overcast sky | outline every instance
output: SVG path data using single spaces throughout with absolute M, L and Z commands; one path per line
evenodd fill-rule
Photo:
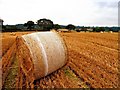
M 1 17 L 4 21 L 4 24 L 15 24 L 24 23 L 28 21 L 29 20 L 31 20 L 35 22 L 35 24 L 38 19 L 45 18 L 50 19 L 56 24 L 66 25 L 71 24 L 83 26 L 117 26 L 118 24 L 118 1 L 120 0 L 0 0 L 0 19 Z

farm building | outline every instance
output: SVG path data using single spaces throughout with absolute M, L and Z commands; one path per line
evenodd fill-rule
M 94 30 L 92 28 L 88 28 L 87 31 L 91 31 L 90 32 Z
M 58 32 L 69 32 L 69 30 L 67 29 L 58 29 Z
M 91 32 L 92 30 L 93 32 L 93 28 L 79 28 L 75 30 L 78 32 L 85 31 Z
M 1 18 L 0 20 L 0 26 L 4 25 L 3 24 L 3 20 Z

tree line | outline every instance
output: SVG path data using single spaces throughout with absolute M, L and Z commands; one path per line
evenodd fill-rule
M 13 25 L 4 25 L 3 28 L 3 33 L 5 30 L 5 32 L 9 31 L 7 32 L 12 31 L 31 31 L 34 30 L 32 31 L 36 30 L 40 31 L 38 30 L 47 31 L 51 31 L 49 30 L 53 29 L 57 30 L 63 28 L 62 26 L 58 24 L 54 24 L 53 21 L 49 20 L 51 19 L 46 19 L 45 18 L 37 20 L 37 24 L 36 24 L 32 21 L 28 21 L 22 25 L 23 24 Z
M 56 24 L 54 24 L 52 20 L 44 18 L 42 19 L 37 20 L 37 22 L 35 23 L 32 21 L 27 21 L 27 22 L 23 24 L 11 25 L 3 25 L 2 30 L 4 32 L 9 32 L 24 31 L 36 31 L 34 30 L 41 31 L 50 31 L 52 29 L 56 30 L 61 29 L 67 29 L 71 31 L 72 30 L 76 30 L 78 32 L 83 31 L 87 32 L 86 31 L 94 32 L 107 31 L 114 31 L 118 32 L 120 29 L 119 27 L 87 27 L 81 26 L 83 27 L 72 25 L 74 24 L 68 24 L 67 26 Z

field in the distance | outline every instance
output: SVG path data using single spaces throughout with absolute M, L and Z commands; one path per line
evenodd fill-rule
M 68 61 L 67 65 L 66 65 L 60 69 L 45 77 L 35 81 L 34 85 L 37 87 L 44 88 L 103 88 L 118 87 L 118 42 L 118 33 L 59 33 L 62 37 L 66 43 L 68 50 Z M 4 57 L 9 50 L 12 45 L 15 42 L 16 36 L 21 36 L 21 35 L 30 33 L 32 32 L 17 32 L 17 33 L 10 34 L 12 33 L 3 33 L 2 36 L 2 56 Z M 14 69 L 14 66 L 16 66 L 16 63 L 12 63 L 11 66 L 11 70 L 15 72 L 12 72 L 10 70 L 8 75 L 5 80 L 5 84 L 4 87 L 13 87 L 13 85 L 12 80 L 8 80 L 13 76 L 14 76 L 15 80 L 17 80 L 17 75 L 13 74 L 17 72 L 18 71 Z M 9 73 L 12 73 L 12 75 L 11 77 L 11 74 Z

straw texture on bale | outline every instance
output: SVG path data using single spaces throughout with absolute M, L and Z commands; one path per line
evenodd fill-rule
M 24 35 L 21 37 L 17 38 L 17 44 L 18 42 L 17 49 L 17 55 L 19 59 L 20 63 L 19 65 L 20 69 L 20 79 L 23 74 L 21 74 L 21 72 L 25 74 L 24 75 L 23 77 L 28 77 L 26 78 L 28 82 L 25 83 L 29 84 L 27 83 L 31 82 L 36 79 L 40 79 L 40 78 L 45 76 L 55 71 L 65 65 L 67 61 L 67 52 L 65 44 L 61 37 L 56 33 L 54 32 L 37 32 L 39 33 L 34 33 L 26 35 Z M 22 82 L 24 81 L 19 81 Z M 22 86 L 22 83 L 21 84 Z M 28 86 L 29 88 L 29 85 Z
M 4 84 L 6 77 L 7 76 L 10 69 L 11 64 L 14 62 L 14 57 L 16 56 L 15 51 L 16 53 L 16 41 L 15 44 L 14 42 L 12 46 L 11 46 L 7 52 L 2 58 L 0 62 L 1 66 L 0 70 L 2 71 L 2 84 Z

